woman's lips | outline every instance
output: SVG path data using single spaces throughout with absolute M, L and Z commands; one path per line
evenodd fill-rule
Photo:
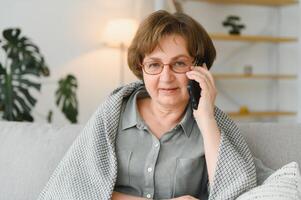
M 160 90 L 159 88 L 160 92 L 167 93 L 165 94 L 170 94 L 174 93 L 179 89 L 177 88 L 160 88 Z

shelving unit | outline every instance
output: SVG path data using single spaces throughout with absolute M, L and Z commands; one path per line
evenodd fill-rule
M 221 33 L 209 33 L 210 37 L 215 41 L 235 42 L 256 43 L 269 43 L 276 44 L 289 43 L 293 43 L 298 42 L 298 38 L 294 37 L 285 37 L 270 35 L 248 35 L 244 34 L 240 35 L 233 35 Z M 247 80 L 251 81 L 256 80 L 269 80 L 276 81 L 280 80 L 293 81 L 297 79 L 297 75 L 293 74 L 279 74 L 276 72 L 270 74 L 264 73 L 265 74 L 251 73 L 241 74 L 228 72 L 226 73 L 214 73 L 213 75 L 216 80 L 226 81 L 229 80 L 236 80 L 238 81 Z M 294 116 L 297 114 L 296 112 L 279 110 L 278 109 L 272 110 L 267 110 L 255 111 L 251 109 L 246 109 L 238 108 L 236 112 L 228 112 L 229 115 L 234 118 L 270 118 L 282 116 Z M 204 2 L 218 4 L 236 4 L 240 5 L 242 4 L 262 6 L 286 6 L 296 4 L 298 3 L 298 0 L 189 0 L 196 2 Z M 184 0 L 174 0 L 175 6 L 178 11 L 183 11 L 182 3 L 184 3 Z M 242 106 L 244 102 L 240 102 Z
M 248 35 L 233 35 L 217 33 L 209 33 L 210 37 L 214 40 L 234 41 L 238 41 L 253 42 L 269 42 L 273 43 L 292 42 L 297 42 L 298 40 L 297 38 L 293 37 L 276 37 L 272 36 Z
M 246 4 L 253 5 L 270 6 L 282 6 L 294 4 L 298 3 L 298 1 L 296 0 L 194 0 L 196 1 L 213 3 L 224 4 Z
M 248 118 L 259 117 L 270 117 L 287 116 L 294 116 L 298 113 L 295 112 L 281 111 L 253 111 L 245 113 L 237 112 L 228 112 L 227 114 L 234 118 L 245 118 L 250 117 Z
M 213 74 L 214 78 L 217 79 L 221 79 L 219 80 L 226 79 L 275 79 L 282 79 L 284 80 L 297 79 L 297 75 L 281 74 L 282 75 L 274 74 Z

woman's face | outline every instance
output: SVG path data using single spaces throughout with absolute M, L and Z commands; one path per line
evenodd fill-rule
M 188 80 L 186 73 L 176 73 L 172 71 L 170 65 L 164 65 L 163 71 L 159 74 L 155 75 L 151 75 L 147 74 L 143 71 L 143 76 L 146 88 L 152 100 L 155 103 L 165 107 L 175 108 L 178 106 L 182 106 L 187 104 L 189 99 L 189 95 L 187 90 Z M 185 61 L 191 65 L 192 65 L 192 58 L 189 54 L 186 47 L 186 42 L 184 38 L 178 35 L 170 35 L 161 39 L 158 46 L 154 50 L 153 52 L 144 57 L 143 64 L 147 62 L 154 61 L 159 61 L 165 64 L 168 64 L 175 61 Z

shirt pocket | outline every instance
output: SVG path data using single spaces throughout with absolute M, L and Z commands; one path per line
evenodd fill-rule
M 198 156 L 200 157 L 192 158 L 177 158 L 176 163 L 176 167 L 174 179 L 173 184 L 173 197 L 177 197 L 185 195 L 190 195 L 196 197 L 198 197 L 200 193 L 201 188 L 202 176 L 205 162 L 204 161 L 204 156 Z
M 117 155 L 117 167 L 118 165 L 117 174 L 117 185 L 122 186 L 128 186 L 130 182 L 130 177 L 129 170 L 132 154 L 132 152 L 128 150 L 120 150 Z

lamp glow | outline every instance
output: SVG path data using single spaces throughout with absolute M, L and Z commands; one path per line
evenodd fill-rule
M 119 82 L 121 85 L 124 84 L 124 71 L 125 66 L 124 62 L 126 55 L 125 55 L 127 48 L 130 44 L 138 27 L 138 22 L 132 19 L 123 18 L 121 19 L 115 19 L 108 22 L 104 30 L 102 39 L 104 43 L 104 45 L 109 47 L 118 48 L 120 51 L 120 55 Z
M 125 19 L 115 19 L 108 22 L 103 34 L 103 41 L 104 41 L 106 45 L 114 47 L 120 47 L 121 44 L 125 46 L 129 46 L 138 27 L 138 23 L 134 20 L 133 19 L 129 19 L 123 18 Z

